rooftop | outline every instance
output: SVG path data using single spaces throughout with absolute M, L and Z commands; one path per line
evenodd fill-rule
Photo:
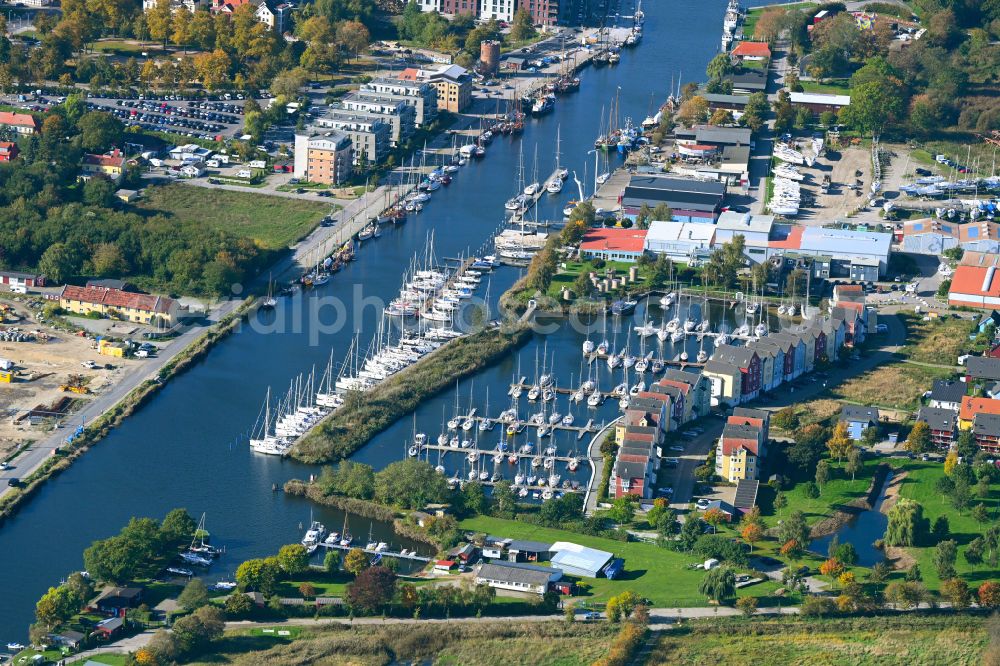
M 955 412 L 949 409 L 924 406 L 918 411 L 917 420 L 926 422 L 932 430 L 947 431 L 953 431 L 955 426 L 956 417 Z
M 711 225 L 696 223 L 657 220 L 651 223 L 646 236 L 647 243 L 651 242 L 686 241 L 702 243 L 711 243 L 715 234 L 715 228 Z
M 967 393 L 967 387 L 966 383 L 959 381 L 939 380 L 935 380 L 932 385 L 930 399 L 943 402 L 949 402 L 960 403 L 962 399 Z
M 820 105 L 843 106 L 849 106 L 852 98 L 848 95 L 843 95 L 819 93 L 797 92 L 790 92 L 790 102 L 793 104 L 809 104 Z
M 976 435 L 994 437 L 1000 437 L 1000 415 L 991 413 L 989 414 L 977 414 L 974 420 L 973 427 L 973 433 Z
M 719 217 L 716 226 L 721 229 L 759 233 L 767 233 L 769 234 L 774 224 L 775 218 L 771 215 L 753 215 L 749 213 L 740 213 L 732 211 L 723 211 Z
M 1000 298 L 1000 271 L 994 266 L 976 266 L 960 265 L 955 269 L 952 279 L 949 295 L 967 295 Z
M 492 562 L 481 565 L 476 577 L 488 580 L 536 585 L 544 585 L 554 578 L 561 577 L 561 571 L 553 568 L 512 562 Z
M 970 421 L 981 414 L 993 414 L 1000 415 L 1000 400 L 982 397 L 964 396 L 961 401 L 959 412 L 959 418 L 964 421 Z
M 613 557 L 612 553 L 569 542 L 557 542 L 552 545 L 552 550 L 555 554 L 551 559 L 553 566 L 563 565 L 579 569 L 598 571 Z
M 638 229 L 602 228 L 595 228 L 587 231 L 580 246 L 581 250 L 599 251 L 603 250 L 629 252 L 643 252 L 647 231 Z
M 818 227 L 808 227 L 803 229 L 801 239 L 800 248 L 807 251 L 828 254 L 855 254 L 876 255 L 880 257 L 888 257 L 892 235 L 887 233 L 865 232 L 841 229 Z
M 65 285 L 59 298 L 79 302 L 104 305 L 110 307 L 161 313 L 168 313 L 171 309 L 175 302 L 172 298 L 153 295 L 128 292 L 117 289 L 101 287 L 82 287 L 70 285 Z
M 879 419 L 879 410 L 875 407 L 868 407 L 852 405 L 844 405 L 841 410 L 840 421 L 847 422 L 872 422 L 877 423 Z
M 974 379 L 1000 380 L 1000 359 L 991 357 L 975 356 L 970 356 L 966 361 L 967 374 Z
M 770 58 L 771 52 L 767 43 L 763 42 L 740 41 L 731 51 L 731 55 L 739 57 L 751 57 Z

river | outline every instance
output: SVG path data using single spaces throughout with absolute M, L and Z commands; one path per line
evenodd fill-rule
M 561 128 L 563 164 L 583 177 L 584 163 L 594 164 L 586 153 L 598 131 L 602 107 L 608 106 L 620 85 L 622 115 L 641 121 L 651 109 L 650 93 L 659 104 L 677 73 L 698 81 L 718 46 L 726 0 L 664 1 L 644 5 L 647 18 L 643 42 L 637 49 L 625 51 L 619 66 L 584 70 L 580 93 L 559 100 L 552 115 L 530 122 L 520 141 L 502 137 L 492 143 L 485 159 L 460 171 L 452 185 L 437 192 L 422 214 L 363 247 L 358 259 L 305 301 L 282 301 L 274 318 L 287 325 L 279 332 L 264 333 L 248 326 L 220 343 L 195 367 L 172 381 L 150 402 L 33 497 L 17 515 L 0 528 L 0 569 L 5 572 L 4 604 L 0 604 L 0 638 L 23 640 L 37 599 L 50 586 L 82 566 L 81 552 L 94 540 L 114 534 L 133 516 L 161 517 L 174 506 L 186 507 L 196 518 L 204 512 L 214 543 L 226 546 L 227 554 L 214 566 L 209 580 L 228 575 L 243 559 L 275 553 L 281 545 L 301 539 L 300 524 L 309 522 L 310 502 L 271 491 L 272 485 L 294 477 L 305 478 L 319 469 L 288 461 L 252 455 L 238 439 L 255 421 L 267 386 L 282 391 L 292 376 L 315 365 L 321 372 L 332 349 L 338 357 L 345 352 L 356 329 L 365 343 L 374 334 L 378 315 L 372 306 L 338 332 L 322 332 L 294 310 L 308 310 L 308 299 L 331 295 L 353 302 L 356 284 L 363 287 L 362 295 L 388 299 L 398 290 L 401 271 L 424 245 L 429 231 L 435 230 L 438 257 L 453 257 L 481 246 L 502 219 L 502 204 L 513 192 L 520 142 L 529 168 L 537 144 L 540 178 L 551 172 L 557 127 Z M 579 370 L 581 334 L 560 326 L 555 334 L 534 339 L 519 351 L 523 375 L 533 376 L 535 351 L 541 345 L 554 360 L 562 386 Z M 459 385 L 458 394 L 466 405 L 471 383 L 481 407 L 489 386 L 492 413 L 507 407 L 506 387 L 518 361 L 512 358 Z M 401 457 L 413 423 L 407 417 L 388 429 L 357 454 L 356 459 L 380 467 Z M 436 438 L 443 406 L 450 411 L 455 395 L 448 392 L 419 409 L 417 427 Z M 568 186 L 560 196 L 543 196 L 539 218 L 557 218 L 564 202 L 575 195 L 575 187 Z M 492 275 L 491 294 L 498 295 L 519 276 L 516 268 L 502 268 Z M 344 516 L 333 510 L 315 506 L 316 519 L 339 528 Z M 593 417 L 598 422 L 612 418 L 616 407 L 611 404 L 587 416 L 585 407 L 578 411 L 578 421 Z M 372 525 L 375 537 L 408 547 L 416 546 L 393 536 L 388 525 Z M 361 539 L 366 539 L 370 521 L 357 518 L 351 529 Z M 567 434 L 559 440 L 560 449 L 572 450 L 577 443 Z M 600 388 L 610 390 L 612 379 L 603 374 Z M 590 469 L 583 465 L 579 478 L 585 483 Z M 565 413 L 565 397 L 559 398 L 559 411 Z

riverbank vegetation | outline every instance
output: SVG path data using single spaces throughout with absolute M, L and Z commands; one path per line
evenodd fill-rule
M 904 617 L 885 617 L 852 619 L 778 618 L 716 618 L 690 621 L 661 635 L 647 663 L 683 666 L 710 663 L 744 666 L 765 663 L 795 664 L 819 662 L 833 666 L 877 666 L 888 662 L 920 664 L 943 663 L 971 666 L 984 663 L 984 651 L 987 647 L 995 620 L 965 616 L 923 616 L 908 614 Z
M 265 634 L 258 629 L 232 632 L 220 643 L 216 658 L 237 666 L 293 666 L 330 661 L 381 666 L 398 663 L 421 663 L 460 664 L 467 666 L 503 666 L 507 664 L 535 664 L 539 666 L 585 666 L 593 663 L 608 653 L 608 644 L 618 632 L 618 627 L 604 623 L 567 623 L 556 620 L 548 622 L 459 622 L 381 626 L 373 625 L 338 625 L 292 631 L 289 636 L 280 636 L 274 629 Z
M 530 336 L 530 328 L 520 327 L 515 329 L 491 328 L 452 341 L 419 362 L 384 381 L 368 392 L 348 394 L 345 404 L 296 444 L 291 454 L 298 460 L 310 463 L 338 461 L 349 456 L 394 422 L 413 411 L 421 402 L 453 385 L 456 380 L 480 371 L 510 352 Z

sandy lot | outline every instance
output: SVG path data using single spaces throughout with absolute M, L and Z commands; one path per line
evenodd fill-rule
M 0 299 L 0 303 L 14 307 L 14 315 L 8 314 L 0 330 L 16 328 L 26 332 L 41 333 L 35 342 L 0 342 L 0 358 L 14 362 L 16 375 L 14 383 L 0 383 L 0 457 L 5 457 L 21 444 L 38 439 L 43 434 L 56 426 L 57 416 L 37 414 L 29 417 L 30 411 L 51 412 L 53 408 L 59 408 L 65 413 L 72 413 L 79 401 L 87 400 L 100 393 L 113 383 L 121 372 L 122 359 L 99 356 L 93 340 L 57 330 L 37 322 L 31 310 L 22 302 Z M 60 386 L 69 382 L 72 375 L 79 376 L 79 382 L 87 387 L 89 394 L 79 394 L 61 391 Z M 100 369 L 86 369 L 81 364 L 89 359 L 101 365 Z M 105 364 L 112 364 L 116 369 L 105 369 Z M 63 397 L 71 400 L 60 405 Z
M 819 159 L 813 168 L 800 167 L 800 171 L 808 176 L 801 186 L 805 199 L 812 198 L 814 203 L 805 208 L 803 213 L 797 220 L 800 224 L 811 225 L 822 225 L 840 218 L 845 218 L 859 206 L 867 203 L 872 171 L 870 152 L 863 148 L 853 148 L 839 149 L 835 148 Z M 821 194 L 821 183 L 826 175 L 830 176 L 831 186 L 828 194 Z M 857 179 L 862 181 L 862 194 L 858 195 L 856 191 L 849 188 Z M 861 172 L 862 176 L 856 176 L 857 171 Z

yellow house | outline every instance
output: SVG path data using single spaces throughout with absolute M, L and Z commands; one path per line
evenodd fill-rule
M 85 315 L 93 313 L 142 324 L 171 326 L 175 323 L 180 309 L 178 302 L 168 297 L 127 292 L 115 288 L 92 286 L 82 287 L 65 285 L 60 295 L 60 307 L 67 312 Z
M 85 154 L 81 167 L 83 173 L 82 178 L 85 180 L 96 174 L 103 174 L 115 182 L 121 179 L 124 172 L 125 162 L 124 156 L 116 149 L 112 154 L 108 155 Z
M 728 421 L 719 440 L 716 452 L 715 474 L 732 483 L 742 480 L 758 479 L 758 463 L 765 437 L 763 420 L 758 418 L 733 416 Z

